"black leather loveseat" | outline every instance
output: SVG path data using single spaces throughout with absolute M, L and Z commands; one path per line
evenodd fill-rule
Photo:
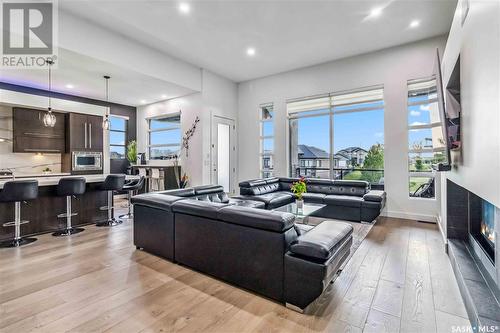
M 295 309 L 304 309 L 320 295 L 337 274 L 339 268 L 349 255 L 352 242 L 352 228 L 351 224 L 335 221 L 325 221 L 314 227 L 310 226 L 295 224 L 295 216 L 289 213 L 268 211 L 264 209 L 262 202 L 231 200 L 221 193 L 221 187 L 211 186 L 136 195 L 131 199 L 134 206 L 134 242 L 136 247 L 219 278 L 291 306 Z
M 307 192 L 303 196 L 305 202 L 320 203 L 326 205 L 325 207 L 314 214 L 314 216 L 347 220 L 352 221 L 358 221 L 371 222 L 377 218 L 385 205 L 386 195 L 385 191 L 371 190 L 369 182 L 363 181 L 337 180 L 318 179 L 310 178 L 306 180 L 307 188 Z M 260 201 L 264 203 L 266 209 L 273 209 L 295 201 L 294 195 L 290 190 L 291 185 L 299 179 L 297 178 L 268 178 L 264 179 L 257 179 L 239 182 L 240 194 L 239 198 L 254 201 Z

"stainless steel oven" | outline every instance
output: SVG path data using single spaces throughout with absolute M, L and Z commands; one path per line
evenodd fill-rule
M 103 167 L 102 162 L 102 152 L 88 152 L 74 151 L 72 154 L 72 171 L 91 171 L 102 170 Z

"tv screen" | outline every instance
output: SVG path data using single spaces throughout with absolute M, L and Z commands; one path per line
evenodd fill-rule
M 436 50 L 436 58 L 434 70 L 434 74 L 436 79 L 437 96 L 441 126 L 443 133 L 443 137 L 445 141 L 447 162 L 435 167 L 438 171 L 448 171 L 451 165 L 451 155 L 450 150 L 460 149 L 460 89 L 458 84 L 458 90 L 456 86 L 456 81 L 459 80 L 459 72 L 457 77 L 456 69 L 454 69 L 447 86 L 447 90 L 444 90 L 442 76 L 439 50 Z M 446 95 L 446 105 L 445 102 L 445 93 Z

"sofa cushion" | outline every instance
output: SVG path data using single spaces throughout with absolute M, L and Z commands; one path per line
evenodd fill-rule
M 222 186 L 218 185 L 201 185 L 203 186 L 199 186 L 193 187 L 194 192 L 195 190 L 195 195 L 209 194 L 212 193 L 224 192 L 224 188 Z
M 155 192 L 159 194 L 160 194 L 176 196 L 183 197 L 188 197 L 193 196 L 195 195 L 195 191 L 194 188 L 186 188 L 184 189 L 176 189 L 163 191 Z
M 297 233 L 298 236 L 302 235 L 306 233 L 315 227 L 316 226 L 310 225 L 308 225 L 300 223 L 296 223 L 294 227 Z
M 147 193 L 133 196 L 131 199 L 131 203 L 135 205 L 140 205 L 148 207 L 171 211 L 172 205 L 176 202 L 182 200 L 187 200 L 183 197 L 175 196 L 171 195 L 167 195 L 162 193 L 154 192 L 156 193 Z
M 248 199 L 253 200 L 260 201 L 265 203 L 267 209 L 270 209 L 282 206 L 292 202 L 295 200 L 293 196 L 290 192 L 279 191 L 277 192 L 269 193 L 261 195 L 253 196 L 248 197 Z
M 341 195 L 327 195 L 324 199 L 324 203 L 328 205 L 344 206 L 349 207 L 361 207 L 361 204 L 363 200 L 362 197 L 355 196 Z
M 233 205 L 245 207 L 251 207 L 255 208 L 264 209 L 265 207 L 265 203 L 261 201 L 251 200 L 242 199 L 236 198 L 232 198 L 228 200 L 231 205 Z
M 345 180 L 335 180 L 333 183 L 332 194 L 344 195 L 355 196 L 359 196 L 361 197 L 368 192 L 370 187 L 369 183 L 365 181 Z
M 282 232 L 287 230 L 294 226 L 295 217 L 293 214 L 282 212 L 266 211 L 266 210 L 237 206 L 226 206 L 228 207 L 221 208 L 218 213 L 218 219 L 222 221 L 245 226 L 277 232 Z
M 208 201 L 201 201 L 194 199 L 187 199 L 175 202 L 172 206 L 172 211 L 176 213 L 183 213 L 185 214 L 216 219 L 218 211 L 222 208 L 228 206 L 228 204 L 212 202 Z
M 201 201 L 207 201 L 221 203 L 227 203 L 229 202 L 229 198 L 225 192 L 219 192 L 215 193 L 210 193 L 198 195 L 190 198 L 193 199 Z
M 312 193 L 308 192 L 303 194 L 303 198 L 305 202 L 318 203 L 323 203 L 326 196 L 326 194 L 318 193 Z
M 304 234 L 298 237 L 290 246 L 290 251 L 295 254 L 301 256 L 324 260 L 329 259 L 351 236 L 354 228 L 348 223 L 333 221 L 324 221 Z
M 242 187 L 246 188 L 250 188 L 250 187 L 266 185 L 266 181 L 263 179 L 255 179 L 253 180 L 243 181 L 239 183 L 239 187 L 242 188 Z

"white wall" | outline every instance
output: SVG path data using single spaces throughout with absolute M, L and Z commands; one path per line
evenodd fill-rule
M 182 156 L 181 163 L 183 170 L 190 178 L 190 186 L 211 184 L 210 163 L 211 117 L 215 115 L 230 118 L 236 121 L 237 115 L 237 85 L 233 82 L 203 69 L 202 76 L 202 92 L 187 96 L 144 106 L 137 108 L 137 132 L 138 152 L 147 152 L 148 130 L 147 118 L 171 114 L 181 111 L 181 125 L 183 133 L 190 128 L 197 115 L 200 119 L 197 130 L 190 142 L 189 157 Z M 152 164 L 170 165 L 170 161 L 151 161 Z
M 275 167 L 277 175 L 287 175 L 286 100 L 289 99 L 383 84 L 384 88 L 385 112 L 385 184 L 388 197 L 386 213 L 391 216 L 435 221 L 437 213 L 437 200 L 409 199 L 408 192 L 407 154 L 408 150 L 407 111 L 407 80 L 431 76 L 434 65 L 436 48 L 443 49 L 447 37 L 441 36 L 422 41 L 301 69 L 250 81 L 239 84 L 239 152 L 238 159 L 240 180 L 259 177 L 259 103 L 274 102 L 275 120 Z
M 461 24 L 461 8 L 460 3 L 457 8 L 443 58 L 443 79 L 445 86 L 460 54 L 461 88 L 461 135 L 463 147 L 460 158 L 455 158 L 454 168 L 446 175 L 449 179 L 495 205 L 500 208 L 500 1 L 477 1 L 471 0 L 469 12 L 463 28 Z
M 446 173 L 441 185 L 445 194 L 447 178 L 500 208 L 500 1 L 483 1 L 471 0 L 468 15 L 462 27 L 462 8 L 459 1 L 442 60 L 443 81 L 445 86 L 460 55 L 461 93 L 461 134 L 462 148 L 460 152 L 453 152 L 454 165 L 451 171 Z M 447 222 L 446 196 L 442 195 L 440 218 L 440 225 L 443 237 L 447 237 Z M 500 233 L 500 223 L 496 222 L 496 229 L 497 240 Z M 496 281 L 500 281 L 500 269 L 497 269 Z M 500 256 L 500 246 L 497 245 L 497 256 Z

